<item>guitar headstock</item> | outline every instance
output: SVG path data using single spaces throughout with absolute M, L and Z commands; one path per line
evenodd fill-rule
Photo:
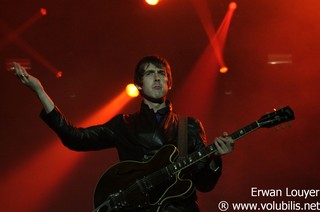
M 279 125 L 279 124 L 287 122 L 295 119 L 293 110 L 288 106 L 285 107 L 263 116 L 257 121 L 259 126 L 262 127 L 268 128 Z

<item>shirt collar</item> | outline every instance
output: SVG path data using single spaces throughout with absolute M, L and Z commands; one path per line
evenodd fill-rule
M 171 112 L 172 110 L 172 105 L 171 103 L 167 98 L 166 103 L 166 107 L 163 108 L 157 111 L 157 114 L 164 115 L 168 112 Z M 147 111 L 151 110 L 153 113 L 153 110 L 149 108 L 149 106 L 142 101 L 141 106 L 141 112 L 146 111 Z

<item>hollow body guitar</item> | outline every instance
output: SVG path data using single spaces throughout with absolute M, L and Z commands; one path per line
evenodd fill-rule
M 181 173 L 185 169 L 211 154 L 217 151 L 213 143 L 185 157 L 180 157 L 177 148 L 173 145 L 167 145 L 161 148 L 148 162 L 130 161 L 123 161 L 114 165 L 105 172 L 100 179 L 96 187 L 94 194 L 94 212 L 127 211 L 162 211 L 166 204 L 177 198 L 185 198 L 192 194 L 194 188 L 190 179 L 184 179 Z M 269 128 L 294 119 L 294 114 L 291 108 L 287 106 L 269 114 L 264 115 L 258 120 L 230 134 L 233 139 L 236 140 L 253 131 L 259 128 Z

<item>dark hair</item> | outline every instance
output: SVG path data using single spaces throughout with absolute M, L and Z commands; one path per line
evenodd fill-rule
M 167 60 L 164 58 L 158 55 L 151 55 L 149 56 L 143 57 L 137 64 L 135 69 L 134 76 L 134 83 L 139 86 L 142 86 L 142 78 L 145 71 L 146 65 L 151 64 L 155 65 L 158 68 L 164 68 L 167 74 L 168 78 L 168 86 L 171 87 L 172 85 L 172 75 L 170 66 Z

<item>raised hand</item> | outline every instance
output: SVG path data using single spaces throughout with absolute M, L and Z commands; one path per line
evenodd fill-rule
M 40 81 L 36 78 L 28 73 L 25 68 L 18 63 L 14 62 L 13 61 L 13 66 L 12 68 L 15 74 L 20 80 L 22 83 L 28 87 L 33 91 L 37 93 L 43 91 L 43 88 Z
M 47 113 L 51 112 L 54 108 L 55 106 L 52 100 L 51 99 L 44 90 L 44 89 L 40 81 L 36 78 L 28 73 L 24 67 L 19 64 L 15 62 L 14 62 L 12 68 L 15 74 L 20 80 L 21 82 L 33 91 L 34 91 L 42 104 L 44 108 L 44 109 Z

